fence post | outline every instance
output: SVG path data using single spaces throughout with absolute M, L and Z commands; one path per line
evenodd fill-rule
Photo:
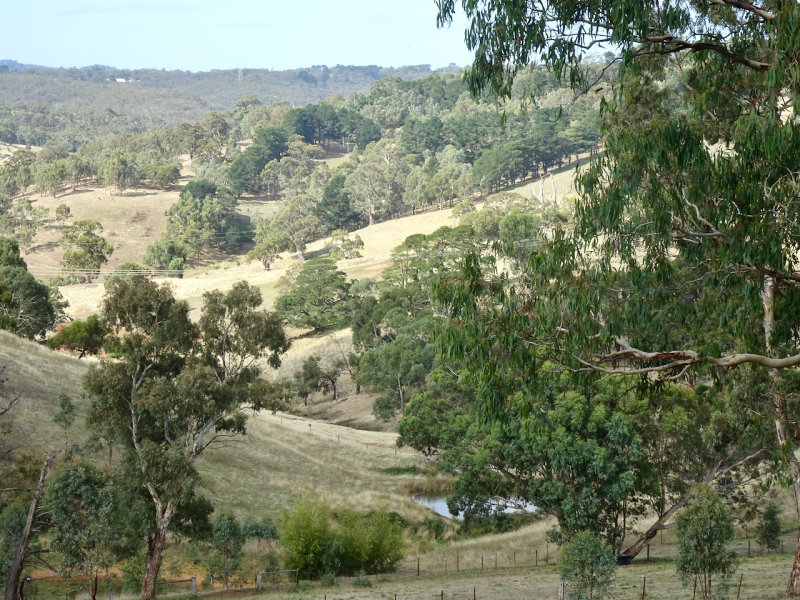
M 456 554 L 456 567 L 457 573 L 460 569 L 460 565 L 459 556 L 460 555 Z
M 483 569 L 484 565 L 484 558 L 482 554 L 481 556 L 481 569 Z
M 558 596 L 558 600 L 564 600 L 565 596 L 565 582 L 563 581 L 562 580 L 559 584 Z
M 196 577 L 192 577 L 190 581 L 191 581 L 191 596 L 196 598 L 197 594 L 197 586 Z
M 535 566 L 539 567 L 538 566 L 538 549 L 536 549 L 535 552 Z
M 748 558 L 751 558 L 751 543 L 749 539 L 748 542 Z
M 418 556 L 417 559 L 417 576 L 420 576 L 420 560 Z
M 646 576 L 647 575 L 643 576 L 643 581 L 642 594 L 641 599 L 644 600 L 645 596 L 646 586 Z
M 743 574 L 740 574 L 740 579 L 737 592 L 737 600 L 739 600 L 740 596 L 741 588 L 742 586 Z
M 256 574 L 256 590 L 260 592 L 262 588 L 262 573 L 263 572 L 259 571 Z
M 497 569 L 498 565 L 497 556 L 497 552 L 495 552 L 495 569 Z

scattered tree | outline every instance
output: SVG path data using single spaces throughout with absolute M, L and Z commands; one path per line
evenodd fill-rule
M 89 575 L 89 598 L 95 600 L 100 572 L 113 566 L 123 555 L 125 548 L 123 543 L 122 524 L 115 512 L 117 508 L 110 478 L 97 468 L 87 464 L 70 463 L 57 471 L 48 483 L 45 504 L 50 516 L 52 526 L 49 535 L 50 548 L 61 553 L 60 572 L 65 575 Z
M 153 511 L 141 597 L 152 599 L 171 521 L 180 517 L 197 484 L 196 461 L 209 446 L 245 431 L 244 408 L 259 409 L 271 404 L 268 384 L 258 377 L 257 359 L 276 367 L 289 344 L 277 317 L 257 309 L 261 302 L 260 292 L 241 281 L 228 292 L 206 292 L 198 326 L 190 322 L 187 303 L 176 301 L 168 287 L 147 281 L 134 286 L 122 281 L 104 298 L 102 315 L 113 334 L 106 337 L 105 347 L 120 358 L 91 367 L 83 383 L 92 400 L 87 419 L 108 431 L 108 435 L 124 441 L 136 477 L 147 492 Z
M 306 261 L 289 291 L 279 296 L 275 303 L 275 310 L 291 325 L 319 330 L 342 327 L 349 321 L 349 286 L 344 272 L 337 270 L 335 262 L 330 259 L 323 258 Z
M 77 319 L 65 325 L 54 335 L 47 339 L 47 345 L 52 349 L 64 349 L 79 353 L 78 359 L 82 358 L 87 354 L 97 354 L 102 347 L 104 337 L 108 332 L 97 315 L 91 315 L 84 321 Z
M 66 247 L 61 264 L 68 269 L 79 270 L 89 283 L 97 274 L 100 266 L 108 262 L 108 257 L 113 251 L 113 246 L 97 233 L 103 231 L 101 224 L 93 220 L 79 220 L 62 230 L 61 241 Z
M 239 567 L 243 554 L 243 548 L 245 540 L 245 536 L 238 522 L 231 513 L 223 513 L 215 518 L 212 525 L 212 532 L 211 545 L 214 555 L 212 559 L 212 570 L 215 577 L 222 580 L 226 590 L 228 587 L 229 579 Z

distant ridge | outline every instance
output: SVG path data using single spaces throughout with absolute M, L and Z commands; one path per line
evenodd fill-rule
M 49 67 L 44 67 L 36 65 L 32 65 L 20 63 L 15 60 L 5 59 L 0 59 L 0 68 L 4 67 L 8 70 L 17 70 L 31 68 L 35 68 L 46 69 Z
M 433 70 L 429 64 L 397 67 L 338 65 L 331 67 L 321 65 L 281 71 L 247 68 L 196 72 L 175 70 L 170 71 L 155 69 L 120 69 L 103 65 L 95 65 L 76 68 L 57 68 L 29 65 L 6 59 L 0 61 L 0 67 L 7 77 L 14 77 L 0 81 L 0 103 L 34 102 L 46 104 L 75 102 L 91 106 L 97 102 L 118 112 L 125 112 L 125 106 L 119 106 L 120 98 L 111 98 L 96 85 L 107 86 L 121 81 L 137 83 L 137 87 L 149 89 L 155 94 L 168 94 L 180 97 L 183 111 L 191 113 L 180 120 L 200 116 L 194 112 L 199 109 L 203 115 L 209 110 L 230 110 L 243 96 L 255 96 L 265 103 L 285 101 L 293 105 L 302 105 L 316 102 L 337 93 L 346 97 L 355 92 L 367 94 L 377 81 L 393 77 L 409 80 L 424 78 L 432 74 L 457 73 L 461 69 L 453 65 Z M 170 115 L 164 115 L 166 124 L 173 120 Z

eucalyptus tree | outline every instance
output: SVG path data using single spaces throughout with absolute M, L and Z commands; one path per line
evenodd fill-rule
M 101 265 L 108 262 L 108 257 L 113 251 L 113 246 L 98 234 L 103 231 L 102 225 L 95 220 L 88 219 L 74 221 L 73 224 L 63 229 L 60 241 L 66 246 L 62 261 L 62 265 L 66 268 L 80 270 L 88 283 L 92 277 L 96 276 Z
M 407 166 L 401 159 L 397 143 L 390 139 L 383 139 L 367 147 L 364 157 L 355 170 L 347 179 L 345 188 L 352 200 L 353 208 L 373 225 L 375 221 L 397 213 L 402 203 L 403 188 L 407 174 Z
M 590 88 L 581 60 L 588 48 L 608 42 L 618 54 L 620 80 L 604 109 L 605 150 L 580 177 L 575 234 L 558 230 L 532 254 L 524 280 L 497 288 L 476 271 L 444 298 L 461 324 L 475 305 L 474 292 L 496 290 L 504 312 L 526 318 L 525 344 L 540 347 L 543 354 L 564 367 L 692 383 L 699 377 L 724 377 L 728 370 L 750 363 L 768 379 L 781 458 L 794 488 L 800 524 L 800 448 L 792 431 L 796 415 L 790 390 L 800 358 L 798 343 L 800 275 L 796 173 L 800 170 L 800 138 L 797 95 L 800 88 L 800 5 L 769 0 L 757 5 L 730 0 L 676 1 L 657 5 L 638 0 L 586 2 L 569 0 L 524 5 L 511 1 L 462 2 L 470 23 L 466 39 L 476 58 L 465 77 L 475 91 L 490 89 L 505 97 L 511 94 L 514 75 L 537 59 L 581 90 Z M 446 343 L 451 353 L 485 355 L 485 348 L 469 349 L 453 330 Z M 800 596 L 800 547 L 798 543 L 787 593 Z M 456 10 L 455 0 L 438 0 L 440 24 L 450 22 Z M 501 409 L 505 399 L 489 390 L 483 399 L 486 405 Z M 535 386 L 538 361 L 527 372 Z M 478 366 L 482 377 L 493 378 L 487 367 Z M 685 268 L 692 277 L 675 275 Z
M 194 464 L 206 449 L 245 431 L 245 408 L 259 410 L 272 402 L 268 384 L 258 376 L 260 360 L 276 368 L 289 343 L 277 316 L 258 309 L 262 299 L 258 290 L 241 281 L 228 292 L 206 292 L 198 326 L 190 322 L 187 303 L 174 299 L 169 288 L 147 280 L 134 285 L 121 279 L 105 296 L 101 313 L 112 333 L 104 339 L 110 358 L 90 368 L 83 382 L 91 400 L 87 418 L 91 427 L 124 444 L 131 479 L 139 482 L 133 487 L 146 490 L 151 506 L 146 565 L 141 594 L 142 598 L 153 598 L 170 524 L 181 519 L 196 503 L 194 491 L 198 478 Z

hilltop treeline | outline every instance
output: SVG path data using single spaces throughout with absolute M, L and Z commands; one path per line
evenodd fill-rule
M 0 142 L 31 145 L 65 144 L 73 149 L 82 143 L 125 132 L 141 133 L 151 128 L 166 125 L 173 126 L 182 121 L 200 122 L 210 110 L 225 111 L 232 109 L 241 97 L 256 96 L 264 103 L 287 102 L 294 106 L 316 102 L 335 94 L 367 93 L 377 81 L 391 77 L 410 80 L 429 77 L 433 72 L 428 64 L 393 68 L 373 66 L 314 66 L 310 68 L 281 71 L 262 69 L 217 70 L 208 72 L 144 70 L 120 70 L 99 66 L 77 69 L 53 69 L 0 63 Z M 457 71 L 454 67 L 443 71 Z

